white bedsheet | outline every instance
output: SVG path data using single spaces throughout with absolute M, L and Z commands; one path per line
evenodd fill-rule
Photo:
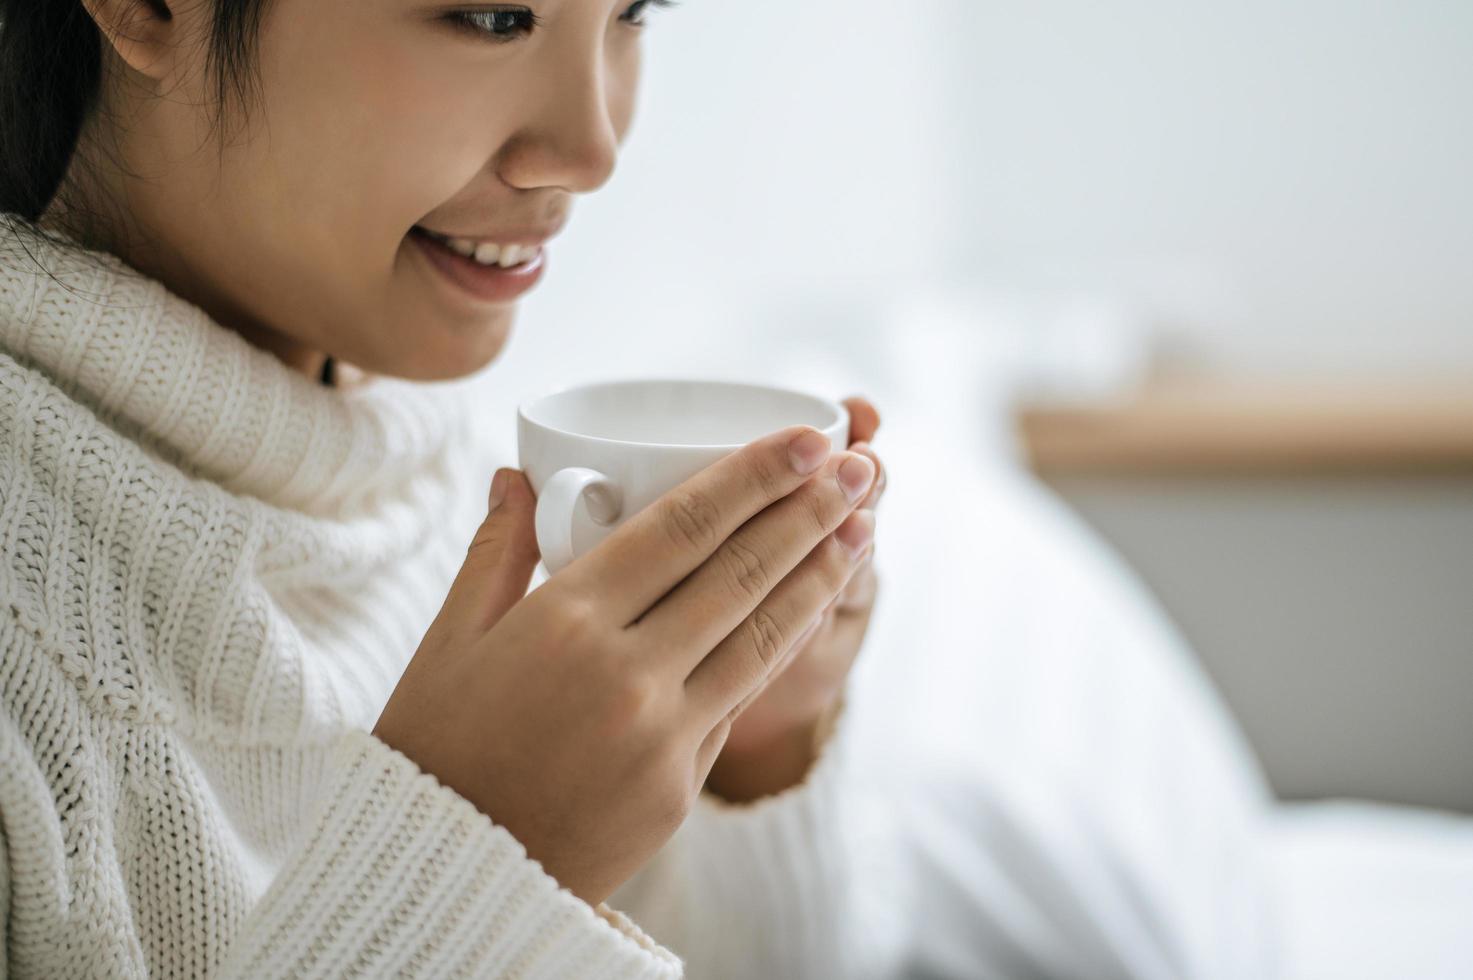
M 1473 817 L 1362 802 L 1339 801 L 1280 806 L 1272 822 L 1273 864 L 1280 893 L 1287 980 L 1466 980 L 1473 977 Z

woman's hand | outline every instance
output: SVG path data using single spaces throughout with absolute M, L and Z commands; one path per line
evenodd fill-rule
M 527 594 L 539 555 L 534 530 L 535 498 L 522 472 L 498 470 L 490 513 L 475 537 L 449 595 L 378 720 L 374 733 L 510 831 L 549 874 L 589 904 L 598 904 L 648 861 L 683 822 L 727 736 L 735 713 L 787 657 L 797 636 L 849 582 L 859 556 L 843 542 L 869 527 L 868 516 L 853 514 L 877 473 L 865 455 L 831 451 L 827 437 L 813 427 L 792 425 L 722 458 L 626 520 L 594 547 Z
M 772 673 L 760 693 L 733 722 L 729 736 L 708 777 L 706 788 L 730 802 L 745 802 L 776 793 L 801 782 L 814 761 L 816 737 L 825 712 L 836 709 L 836 701 L 864 640 L 878 588 L 870 547 L 845 589 L 826 606 L 815 628 L 795 646 L 794 654 Z M 880 422 L 878 410 L 865 398 L 855 397 L 843 401 L 851 413 L 850 450 L 870 456 L 879 473 L 860 510 L 872 513 L 886 486 L 886 471 L 869 445 Z

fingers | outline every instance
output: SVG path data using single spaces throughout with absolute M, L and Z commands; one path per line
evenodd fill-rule
M 850 413 L 849 450 L 866 453 L 876 465 L 878 474 L 874 489 L 860 507 L 873 508 L 884 491 L 886 482 L 883 464 L 869 445 L 881 423 L 877 408 L 866 398 L 856 395 L 843 399 L 842 403 Z
M 690 675 L 711 651 L 743 623 L 783 579 L 848 519 L 873 482 L 874 466 L 862 455 L 842 452 L 824 464 L 816 477 L 735 531 L 713 556 L 629 627 L 630 640 Z M 790 623 L 780 619 L 775 625 L 781 638 L 789 638 L 808 621 Z
M 861 396 L 852 396 L 842 400 L 842 403 L 850 413 L 850 443 L 871 441 L 880 423 L 880 417 L 877 409 L 869 400 Z
M 697 751 L 695 760 L 696 780 L 703 785 L 707 779 L 729 736 L 733 721 L 733 717 L 724 717 L 707 733 Z
M 693 670 L 685 684 L 688 707 L 696 721 L 708 731 L 725 715 L 740 709 L 800 639 L 805 629 L 817 619 L 830 599 L 841 591 L 860 562 L 873 532 L 873 511 L 854 511 L 837 531 L 827 536 L 802 559 L 795 569 L 781 580 L 762 603 L 718 644 Z
M 540 555 L 536 540 L 534 516 L 536 499 L 524 474 L 518 469 L 499 468 L 492 483 L 493 491 L 504 491 L 504 498 L 491 509 L 470 543 L 464 563 L 448 592 L 440 615 L 457 628 L 472 630 L 478 635 L 497 623 L 509 609 L 525 596 Z
M 559 572 L 564 587 L 596 598 L 621 627 L 633 622 L 716 552 L 738 528 L 764 509 L 792 493 L 827 462 L 832 448 L 826 435 L 811 426 L 791 426 L 753 442 L 709 465 L 623 522 L 593 548 Z
M 861 508 L 874 509 L 887 486 L 887 471 L 881 459 L 874 451 L 868 442 L 860 441 L 852 444 L 849 450 L 867 456 L 875 466 L 877 475 L 869 493 L 860 505 Z
M 846 616 L 870 608 L 874 603 L 878 590 L 878 575 L 875 569 L 873 554 L 874 546 L 871 544 L 870 553 L 863 561 L 844 589 L 836 599 L 833 605 L 833 611 L 836 616 Z

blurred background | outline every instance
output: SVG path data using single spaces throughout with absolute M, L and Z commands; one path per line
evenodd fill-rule
M 885 417 L 875 448 L 885 457 L 903 445 L 1033 480 L 1060 499 L 1139 575 L 1219 688 L 1281 799 L 1353 797 L 1473 813 L 1473 187 L 1473 5 L 1464 0 L 1121 1 L 853 0 L 687 0 L 675 10 L 647 10 L 646 71 L 639 114 L 612 183 L 579 205 L 497 368 L 489 417 L 511 434 L 515 403 L 554 386 L 608 378 L 686 374 L 788 383 L 834 396 L 866 393 Z M 891 484 L 928 474 L 894 469 Z

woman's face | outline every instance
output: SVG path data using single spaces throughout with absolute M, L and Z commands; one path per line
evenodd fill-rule
M 112 176 L 129 222 L 144 232 L 128 260 L 290 363 L 309 364 L 313 351 L 332 355 L 371 372 L 421 379 L 449 378 L 473 372 L 491 361 L 507 341 L 517 299 L 476 297 L 445 274 L 412 227 L 498 244 L 537 244 L 564 226 L 575 193 L 592 191 L 607 182 L 631 120 L 640 70 L 640 37 L 656 10 L 647 0 L 524 0 L 521 4 L 452 3 L 429 0 L 269 0 L 263 14 L 257 49 L 260 86 L 247 125 L 228 116 L 224 148 L 211 128 L 213 107 L 204 72 L 211 0 L 173 0 L 171 21 L 152 19 L 128 32 L 140 42 L 112 42 L 129 66 L 128 124 L 119 135 L 128 176 Z

